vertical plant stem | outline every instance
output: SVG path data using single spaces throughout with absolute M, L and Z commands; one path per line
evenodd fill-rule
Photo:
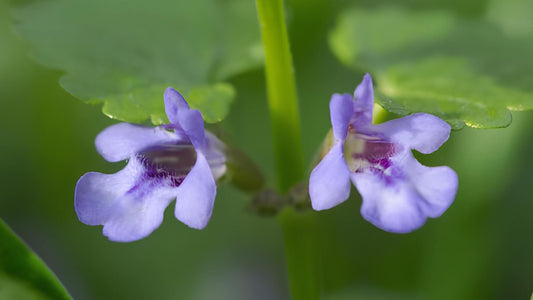
M 304 167 L 302 151 L 300 122 L 293 66 L 284 16 L 282 0 L 257 0 L 257 9 L 261 26 L 262 38 L 265 54 L 265 63 L 268 98 L 273 137 L 275 163 L 279 190 L 284 193 L 294 184 L 303 179 Z
M 314 217 L 313 212 L 301 213 L 297 213 L 291 208 L 287 208 L 279 214 L 284 236 L 285 252 L 290 286 L 291 298 L 295 300 L 312 300 L 319 299 L 321 287 L 320 282 L 320 258 L 318 238 L 320 234 L 318 226 Z
M 304 171 L 304 165 L 302 151 L 300 122 L 294 72 L 285 21 L 282 0 L 256 0 L 265 54 L 265 62 L 268 100 L 273 134 L 274 152 L 279 192 L 286 193 L 290 187 L 303 179 Z M 318 299 L 320 291 L 318 276 L 316 232 L 313 230 L 317 227 L 312 213 L 304 214 L 298 214 L 291 208 L 287 208 L 279 215 L 283 230 L 286 257 L 291 295 L 294 300 L 311 300 Z

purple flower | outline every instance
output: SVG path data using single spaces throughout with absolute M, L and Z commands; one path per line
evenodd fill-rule
M 94 172 L 87 173 L 80 178 L 75 188 L 75 208 L 80 221 L 89 225 L 104 225 L 103 234 L 113 241 L 124 242 L 134 241 L 146 237 L 161 224 L 165 208 L 176 198 L 175 214 L 176 218 L 190 227 L 197 229 L 203 229 L 210 219 L 216 193 L 215 181 L 226 171 L 223 145 L 215 136 L 204 130 L 203 118 L 199 111 L 190 109 L 183 97 L 172 88 L 168 88 L 164 95 L 165 110 L 170 124 L 154 127 L 148 127 L 125 123 L 121 123 L 108 127 L 97 136 L 95 143 L 97 150 L 107 161 L 114 162 L 129 159 L 127 166 L 116 174 L 105 174 Z
M 458 185 L 457 174 L 448 166 L 430 167 L 423 166 L 414 158 L 411 149 L 427 154 L 435 151 L 449 138 L 450 127 L 447 123 L 433 115 L 418 113 L 372 126 L 373 93 L 372 78 L 366 73 L 362 82 L 355 90 L 355 100 L 348 94 L 334 94 L 330 102 L 330 110 L 333 133 L 335 139 L 333 147 L 311 173 L 309 185 L 309 191 L 312 205 L 315 210 L 329 209 L 343 202 L 349 197 L 351 180 L 362 196 L 361 214 L 368 221 L 386 231 L 398 233 L 410 232 L 422 226 L 428 217 L 435 218 L 444 213 L 454 200 Z

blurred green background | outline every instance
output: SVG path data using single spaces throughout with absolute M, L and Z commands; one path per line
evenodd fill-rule
M 54 271 L 75 299 L 287 299 L 288 293 L 281 228 L 277 219 L 260 217 L 246 211 L 249 196 L 228 185 L 219 186 L 213 216 L 208 227 L 201 231 L 189 229 L 174 218 L 171 205 L 160 228 L 147 238 L 137 242 L 125 244 L 109 242 L 101 233 L 101 228 L 86 226 L 78 221 L 73 206 L 73 192 L 77 179 L 87 171 L 117 172 L 125 163 L 108 164 L 94 149 L 94 138 L 102 129 L 115 122 L 102 114 L 99 107 L 83 104 L 64 91 L 57 83 L 61 72 L 43 68 L 28 58 L 28 47 L 11 30 L 9 7 L 17 3 L 0 0 L 0 46 L 1 160 L 0 215 Z M 516 112 L 510 127 L 504 129 L 484 130 L 465 129 L 453 132 L 449 141 L 435 154 L 417 157 L 426 165 L 448 165 L 458 171 L 460 186 L 455 202 L 441 218 L 429 220 L 422 229 L 406 235 L 391 234 L 379 230 L 363 220 L 359 214 L 360 198 L 354 189 L 350 199 L 336 208 L 316 214 L 322 232 L 316 232 L 321 244 L 324 299 L 529 299 L 533 286 L 533 196 L 533 112 Z M 305 158 L 308 163 L 329 128 L 328 101 L 333 92 L 352 92 L 363 75 L 343 67 L 328 49 L 327 35 L 340 11 L 350 4 L 373 5 L 375 1 L 346 1 L 292 0 L 287 3 L 288 20 L 299 91 Z M 270 132 L 262 68 L 231 78 L 238 94 L 229 115 L 221 124 L 232 140 L 256 161 L 270 182 L 274 182 Z M 488 1 L 438 1 L 426 2 L 413 0 L 403 3 L 413 7 L 436 6 L 465 18 L 475 18 L 486 13 Z

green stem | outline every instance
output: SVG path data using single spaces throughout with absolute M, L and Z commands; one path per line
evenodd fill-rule
M 273 136 L 275 163 L 279 190 L 283 193 L 287 192 L 289 188 L 303 179 L 304 171 L 304 164 L 302 152 L 300 121 L 293 66 L 286 27 L 282 0 L 256 0 L 265 54 L 265 63 L 268 99 Z M 316 227 L 312 213 L 302 214 L 295 213 L 291 208 L 287 208 L 279 215 L 283 230 L 289 281 L 292 298 L 296 300 L 313 300 L 319 298 L 320 290 L 317 256 Z
M 283 229 L 285 250 L 290 288 L 291 298 L 295 300 L 314 300 L 320 298 L 320 274 L 319 247 L 318 238 L 320 234 L 313 212 L 299 213 L 295 212 L 290 207 L 283 210 L 280 214 L 280 219 Z
M 265 54 L 265 63 L 268 99 L 273 137 L 275 163 L 277 174 L 278 186 L 281 192 L 285 193 L 293 185 L 303 179 L 304 171 L 304 165 L 302 151 L 300 121 L 292 60 L 284 16 L 282 0 L 256 0 L 259 19 L 261 27 L 262 37 Z

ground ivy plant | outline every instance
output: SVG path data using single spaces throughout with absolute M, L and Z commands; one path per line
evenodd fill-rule
M 318 260 L 320 246 L 316 239 L 316 212 L 332 208 L 348 199 L 353 184 L 362 198 L 361 216 L 383 231 L 405 234 L 421 228 L 429 219 L 441 216 L 454 201 L 461 176 L 448 166 L 426 167 L 415 158 L 413 150 L 423 154 L 434 152 L 463 127 L 484 128 L 507 127 L 512 121 L 512 111 L 533 109 L 533 60 L 516 60 L 533 53 L 533 41 L 527 34 L 532 27 L 517 25 L 500 14 L 500 8 L 489 7 L 486 17 L 474 19 L 461 18 L 445 10 L 428 7 L 414 9 L 398 6 L 343 5 L 328 35 L 329 49 L 340 62 L 355 73 L 349 95 L 334 90 L 319 111 L 330 116 L 331 128 L 312 161 L 304 161 L 300 108 L 308 103 L 299 97 L 295 73 L 287 25 L 292 20 L 282 0 L 240 1 L 236 0 L 158 1 L 105 1 L 57 0 L 27 3 L 13 8 L 14 29 L 29 45 L 31 56 L 41 64 L 64 72 L 59 83 L 65 90 L 86 103 L 101 105 L 104 114 L 121 122 L 104 129 L 95 139 L 97 152 L 109 162 L 128 161 L 123 169 L 113 174 L 89 172 L 79 178 L 73 195 L 75 212 L 82 223 L 93 226 L 103 225 L 103 235 L 113 242 L 132 242 L 147 237 L 161 225 L 166 207 L 174 203 L 174 217 L 186 226 L 198 230 L 205 229 L 216 210 L 217 185 L 233 184 L 249 193 L 251 212 L 278 217 L 283 230 L 290 291 L 293 299 L 318 299 L 321 295 L 321 267 Z M 230 79 L 264 67 L 271 131 L 275 178 L 266 178 L 251 158 L 226 139 L 217 124 L 227 116 L 237 91 Z M 68 292 L 39 259 L 2 222 L 0 252 L 0 296 L 39 299 L 70 299 Z

